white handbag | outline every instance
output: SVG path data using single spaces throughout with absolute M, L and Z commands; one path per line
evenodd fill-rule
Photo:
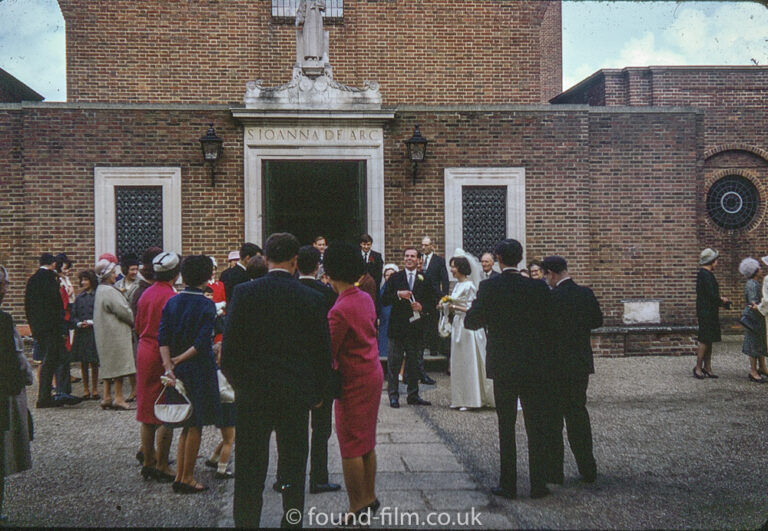
M 450 336 L 452 332 L 452 326 L 450 318 L 449 302 L 447 302 L 442 304 L 441 313 L 438 325 L 438 332 L 441 337 L 446 338 Z
M 168 424 L 177 424 L 185 421 L 192 415 L 192 405 L 186 393 L 183 383 L 177 378 L 175 388 L 178 393 L 185 401 L 185 403 L 174 404 L 160 403 L 161 399 L 166 393 L 168 385 L 164 383 L 164 387 L 154 404 L 154 415 L 162 422 Z M 162 376 L 161 380 L 166 378 Z
M 217 372 L 218 385 L 220 393 L 220 398 L 222 403 L 234 403 L 235 399 L 235 394 L 234 390 L 220 369 Z

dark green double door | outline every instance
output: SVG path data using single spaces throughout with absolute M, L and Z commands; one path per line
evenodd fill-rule
M 356 244 L 360 235 L 367 232 L 366 161 L 334 160 L 264 160 L 262 166 L 264 240 L 271 234 L 277 232 L 289 232 L 297 236 L 302 244 L 311 244 L 316 236 L 323 235 L 330 241 L 341 240 Z

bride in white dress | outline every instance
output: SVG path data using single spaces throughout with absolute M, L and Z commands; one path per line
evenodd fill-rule
M 479 283 L 482 277 L 480 262 L 474 257 L 458 248 L 450 262 L 450 269 L 457 282 L 451 294 L 451 301 L 442 304 L 442 312 L 446 313 L 452 311 L 454 316 L 451 327 L 451 355 L 450 359 L 451 381 L 451 407 L 464 411 L 485 406 L 495 407 L 492 381 L 486 378 L 485 364 L 486 354 L 486 336 L 484 330 L 471 331 L 464 327 L 465 315 L 476 296 Z

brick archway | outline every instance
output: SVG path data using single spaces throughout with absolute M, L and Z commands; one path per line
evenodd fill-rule
M 747 144 L 721 144 L 723 145 L 716 146 L 705 151 L 704 156 L 705 161 L 721 153 L 731 151 L 745 151 L 758 156 L 768 162 L 768 150 L 762 149 L 758 147 Z

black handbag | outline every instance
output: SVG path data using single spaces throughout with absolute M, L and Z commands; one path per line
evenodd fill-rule
M 742 314 L 738 319 L 738 322 L 743 326 L 750 331 L 754 333 L 761 333 L 764 329 L 765 321 L 761 314 L 760 318 L 755 317 L 754 312 L 750 307 L 746 307 Z

